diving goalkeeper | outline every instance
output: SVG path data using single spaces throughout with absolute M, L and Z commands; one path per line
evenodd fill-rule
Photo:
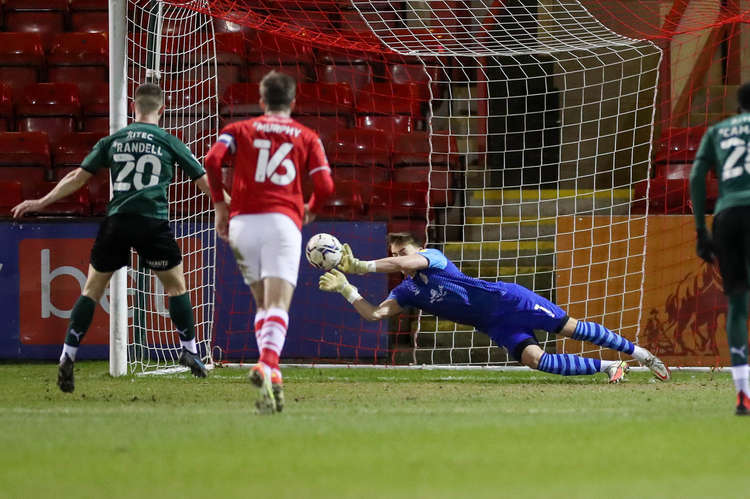
M 569 354 L 544 353 L 532 331 L 537 329 L 591 343 L 628 354 L 650 369 L 657 379 L 664 381 L 670 379 L 670 372 L 663 362 L 650 352 L 597 323 L 572 319 L 560 307 L 518 284 L 501 282 L 493 283 L 466 276 L 438 250 L 422 248 L 412 235 L 404 233 L 388 234 L 388 245 L 392 257 L 371 261 L 360 261 L 354 257 L 348 245 L 344 245 L 344 254 L 339 267 L 343 272 L 357 274 L 402 272 L 406 278 L 393 289 L 385 300 L 376 306 L 363 299 L 342 273 L 335 269 L 323 274 L 319 281 L 319 288 L 324 291 L 341 293 L 365 320 L 375 321 L 398 314 L 406 307 L 414 307 L 452 321 L 473 326 L 486 334 L 499 345 L 505 347 L 514 359 L 531 368 L 558 375 L 589 375 L 599 372 L 606 372 L 610 383 L 621 382 L 629 368 L 625 361 L 609 361 Z

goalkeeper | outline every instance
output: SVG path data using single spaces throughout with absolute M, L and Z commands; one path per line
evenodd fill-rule
M 599 372 L 606 372 L 610 383 L 620 382 L 629 368 L 625 361 L 608 361 L 568 354 L 545 353 L 539 345 L 533 333 L 535 328 L 626 353 L 650 369 L 657 379 L 665 381 L 671 377 L 668 368 L 653 354 L 597 323 L 581 321 L 569 317 L 561 308 L 544 298 L 517 284 L 500 282 L 494 283 L 466 276 L 438 250 L 422 248 L 409 233 L 393 233 L 388 235 L 388 245 L 392 257 L 371 261 L 360 261 L 354 257 L 348 245 L 344 245 L 344 253 L 339 267 L 343 272 L 357 274 L 402 272 L 405 278 L 380 305 L 374 306 L 360 296 L 356 287 L 349 284 L 344 274 L 335 269 L 320 276 L 319 286 L 322 291 L 338 292 L 344 296 L 364 319 L 374 321 L 398 314 L 406 307 L 414 307 L 455 322 L 471 325 L 485 333 L 498 344 L 506 348 L 514 359 L 531 368 L 550 373 L 564 375 L 589 375 Z
M 727 119 L 709 128 L 704 135 L 694 161 L 690 176 L 690 188 L 697 234 L 697 255 L 711 265 L 717 256 L 724 292 L 728 298 L 728 310 L 726 320 L 726 329 L 730 351 L 733 378 L 737 396 L 736 415 L 747 415 L 750 411 L 748 372 L 748 331 L 747 326 L 750 283 L 748 273 L 750 262 L 750 153 L 746 152 L 750 144 L 750 83 L 746 83 L 738 89 L 739 115 Z M 706 186 L 706 175 L 710 169 L 714 169 L 719 180 L 719 195 L 715 207 L 712 227 L 713 241 L 706 228 L 705 216 Z

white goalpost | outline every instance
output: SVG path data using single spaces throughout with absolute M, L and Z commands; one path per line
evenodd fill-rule
M 206 2 L 199 0 L 176 6 L 157 0 L 109 0 L 110 113 L 110 133 L 132 122 L 129 106 L 135 89 L 140 83 L 155 82 L 163 88 L 165 99 L 165 111 L 161 125 L 165 130 L 181 139 L 191 150 L 198 160 L 202 160 L 216 136 L 218 128 L 218 108 L 215 47 L 211 17 L 188 8 L 194 3 L 201 8 Z M 177 364 L 180 348 L 179 338 L 169 318 L 167 297 L 157 278 L 140 264 L 137 254 L 133 253 L 130 270 L 118 270 L 111 283 L 110 348 L 110 375 L 120 376 L 130 372 L 160 372 L 185 369 Z M 211 346 L 214 305 L 215 234 L 213 230 L 211 203 L 178 168 L 169 191 L 170 224 L 183 255 L 184 274 L 193 309 L 198 350 L 207 366 L 212 367 Z

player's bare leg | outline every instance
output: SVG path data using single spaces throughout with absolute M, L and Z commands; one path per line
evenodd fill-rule
M 75 387 L 74 378 L 74 364 L 78 348 L 92 321 L 96 304 L 100 300 L 113 273 L 109 272 L 98 272 L 90 264 L 87 279 L 82 293 L 71 312 L 71 317 L 58 367 L 58 376 L 57 383 L 61 391 L 68 393 L 73 392 Z
M 259 397 L 256 406 L 260 413 L 282 412 L 284 404 L 283 382 L 279 365 L 279 356 L 283 347 L 288 323 L 288 310 L 294 291 L 294 286 L 286 280 L 275 277 L 267 277 L 261 281 L 254 283 L 250 286 L 258 309 L 265 311 L 259 333 L 255 333 L 261 355 L 258 363 L 250 370 L 249 379 L 259 390 Z
M 185 282 L 182 262 L 170 269 L 161 271 L 154 271 L 161 282 L 169 298 L 169 313 L 173 323 L 179 334 L 182 347 L 179 358 L 179 364 L 189 368 L 194 377 L 206 377 L 207 369 L 200 357 L 195 340 L 195 332 L 192 306 Z
M 671 377 L 669 369 L 661 360 L 648 350 L 632 343 L 625 338 L 609 330 L 605 327 L 597 323 L 582 321 L 570 318 L 558 334 L 581 341 L 587 341 L 591 343 L 625 353 L 633 357 L 641 364 L 649 368 L 654 376 L 661 381 L 667 381 Z M 616 378 L 621 380 L 622 376 L 616 376 L 618 372 L 614 372 Z M 613 380 L 611 375 L 610 382 L 619 382 Z

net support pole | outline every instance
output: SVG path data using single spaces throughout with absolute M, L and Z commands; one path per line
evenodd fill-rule
M 108 11 L 109 33 L 109 109 L 110 113 L 109 132 L 113 133 L 127 125 L 127 70 L 126 66 L 127 0 L 109 0 Z M 115 272 L 110 282 L 110 323 L 109 372 L 112 377 L 124 376 L 127 372 L 127 269 L 123 267 Z M 112 187 L 110 178 L 110 192 L 112 192 Z

